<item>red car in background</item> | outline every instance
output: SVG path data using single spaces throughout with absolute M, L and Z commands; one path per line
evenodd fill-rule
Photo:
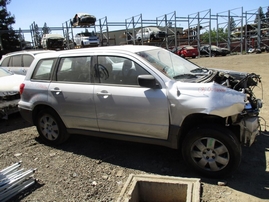
M 198 56 L 199 52 L 198 54 L 198 49 L 193 47 L 194 46 L 190 46 L 188 45 L 186 46 L 181 46 L 177 47 L 177 49 L 175 53 L 180 56 L 184 58 L 186 57 L 190 57 L 194 58 Z

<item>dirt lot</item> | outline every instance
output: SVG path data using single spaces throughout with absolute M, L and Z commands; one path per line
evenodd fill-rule
M 210 179 L 201 177 L 189 170 L 187 168 L 177 151 L 166 148 L 155 146 L 81 136 L 72 136 L 67 143 L 57 147 L 50 147 L 41 143 L 35 128 L 22 120 L 18 113 L 7 120 L 0 120 L 0 170 L 18 161 L 22 161 L 22 167 L 26 169 L 38 168 L 34 176 L 37 182 L 32 188 L 14 199 L 16 201 L 116 201 L 123 186 L 130 174 L 142 174 L 146 173 L 180 177 L 194 177 L 201 178 L 201 201 L 236 202 L 246 201 L 250 202 L 269 201 L 269 133 L 265 131 L 265 122 L 262 122 L 262 128 L 263 134 L 259 136 L 253 146 L 249 148 L 243 148 L 243 159 L 241 165 L 232 177 L 221 179 Z M 263 54 L 243 55 L 208 58 L 192 59 L 191 61 L 205 67 L 211 67 L 258 73 L 262 76 L 263 86 L 263 94 L 264 106 L 262 110 L 261 115 L 265 120 L 269 120 L 268 106 L 269 98 L 269 53 L 261 53 Z M 261 89 L 256 88 L 256 97 L 262 96 Z M 218 185 L 218 182 L 223 182 L 227 184 L 223 186 Z

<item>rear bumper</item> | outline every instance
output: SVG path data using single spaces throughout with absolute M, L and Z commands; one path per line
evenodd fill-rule
M 32 111 L 27 110 L 22 108 L 19 108 L 19 111 L 23 119 L 24 119 L 28 122 L 32 124 L 34 124 L 33 121 L 32 115 Z

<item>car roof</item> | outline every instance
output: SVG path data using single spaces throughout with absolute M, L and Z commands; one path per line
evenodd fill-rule
M 72 54 L 76 55 L 80 53 L 94 52 L 95 53 L 101 53 L 118 52 L 125 53 L 129 52 L 130 53 L 134 53 L 149 50 L 157 49 L 161 49 L 160 47 L 143 45 L 144 46 L 138 45 L 120 45 L 116 46 L 108 46 L 98 47 L 94 47 L 79 49 L 75 49 L 58 51 L 47 53 L 42 54 L 42 56 L 36 56 L 39 57 L 47 57 L 45 58 L 53 57 L 57 57 L 67 55 L 72 55 Z
M 56 52 L 52 50 L 39 50 L 33 49 L 35 50 L 26 50 L 18 51 L 7 53 L 4 55 L 3 56 L 3 57 L 15 55 L 20 54 L 28 53 L 34 55 L 38 55 L 36 54 L 51 52 Z
M 82 16 L 87 15 L 94 17 L 95 16 L 88 13 L 75 13 L 79 16 L 78 17 Z
M 61 38 L 65 38 L 60 34 L 45 34 L 44 33 L 43 38 L 57 38 L 55 37 Z

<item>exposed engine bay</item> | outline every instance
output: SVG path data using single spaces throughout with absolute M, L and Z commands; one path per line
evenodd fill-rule
M 256 98 L 254 93 L 253 91 L 256 86 L 260 83 L 261 83 L 261 76 L 254 73 L 247 74 L 249 73 L 236 72 L 230 71 L 220 71 L 216 70 L 212 73 L 213 77 L 212 80 L 221 85 L 225 86 L 234 90 L 239 91 L 247 95 L 247 99 L 252 108 L 257 110 L 262 107 L 262 102 L 261 100 Z

